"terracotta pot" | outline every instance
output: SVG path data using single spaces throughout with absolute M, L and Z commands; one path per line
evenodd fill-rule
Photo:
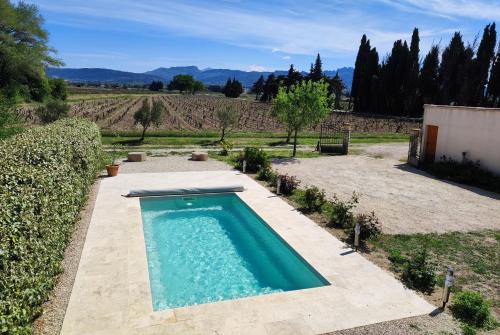
M 109 177 L 113 177 L 118 175 L 119 165 L 107 165 L 106 168 L 108 176 Z

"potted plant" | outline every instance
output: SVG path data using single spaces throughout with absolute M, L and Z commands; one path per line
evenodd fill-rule
M 107 165 L 106 168 L 108 177 L 113 177 L 118 175 L 119 165 L 116 161 L 116 154 L 114 149 L 112 152 L 111 150 L 111 155 L 112 159 L 111 160 L 111 164 Z

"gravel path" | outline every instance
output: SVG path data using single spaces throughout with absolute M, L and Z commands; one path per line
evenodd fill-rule
M 440 233 L 450 231 L 465 231 L 500 228 L 500 195 L 479 189 L 438 180 L 419 170 L 401 162 L 395 158 L 401 155 L 403 146 L 393 145 L 375 145 L 377 146 L 363 148 L 364 154 L 348 156 L 330 156 L 306 159 L 288 159 L 276 160 L 273 166 L 281 172 L 296 176 L 302 181 L 302 186 L 313 185 L 323 188 L 330 197 L 336 194 L 342 199 L 347 200 L 355 190 L 360 195 L 358 211 L 363 212 L 374 211 L 382 221 L 385 233 L 402 233 L 406 234 L 436 232 Z M 373 158 L 381 152 L 386 152 L 387 158 Z

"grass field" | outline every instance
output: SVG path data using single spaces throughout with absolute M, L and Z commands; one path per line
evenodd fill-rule
M 148 132 L 145 140 L 141 142 L 138 131 L 124 131 L 110 132 L 102 131 L 103 143 L 106 146 L 139 146 L 152 148 L 171 147 L 194 146 L 206 146 L 204 147 L 216 146 L 220 137 L 218 133 L 212 132 L 168 131 L 154 131 Z M 284 133 L 254 132 L 240 132 L 238 133 L 231 133 L 226 139 L 236 147 L 252 146 L 275 147 L 285 145 L 284 140 L 286 136 Z M 399 142 L 407 142 L 409 139 L 408 135 L 396 133 L 352 133 L 351 138 L 351 144 L 369 144 Z M 319 134 L 315 133 L 303 133 L 298 140 L 299 145 L 315 146 L 318 142 Z

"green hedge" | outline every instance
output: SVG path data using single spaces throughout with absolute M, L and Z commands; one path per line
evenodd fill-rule
M 46 301 L 54 282 L 54 278 L 60 271 L 64 250 L 89 189 L 95 178 L 99 167 L 101 156 L 101 140 L 99 131 L 96 125 L 86 121 L 71 119 L 64 119 L 47 126 L 33 128 L 0 143 L 0 334 L 28 334 L 32 333 L 31 322 L 41 313 L 41 304 Z

